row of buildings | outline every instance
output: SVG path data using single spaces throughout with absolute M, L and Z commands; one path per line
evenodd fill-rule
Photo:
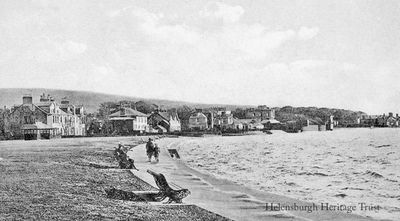
M 391 111 L 387 116 L 386 114 L 380 115 L 361 115 L 357 120 L 357 125 L 364 126 L 383 127 L 399 127 L 400 125 L 400 119 L 399 114 L 394 115 Z
M 225 108 L 215 107 L 204 109 L 198 109 L 181 114 L 181 119 L 175 110 L 163 110 L 158 108 L 150 114 L 143 113 L 129 107 L 124 107 L 121 105 L 118 109 L 111 113 L 106 120 L 108 124 L 110 133 L 123 135 L 149 133 L 164 133 L 186 131 L 220 131 L 225 132 L 272 129 L 281 129 L 287 127 L 287 124 L 282 124 L 275 119 L 275 110 L 264 105 L 253 108 L 241 109 L 237 110 L 233 113 Z M 2 131 L 12 137 L 18 138 L 31 139 L 48 139 L 54 137 L 85 136 L 90 129 L 83 106 L 71 104 L 67 98 L 63 98 L 59 104 L 51 95 L 41 94 L 38 102 L 33 102 L 33 97 L 30 95 L 23 96 L 21 105 L 16 105 L 9 110 L 3 111 L 2 116 L 3 120 Z M 388 116 L 363 116 L 360 120 L 359 124 L 367 124 L 393 126 L 399 126 L 399 116 L 394 117 L 390 112 Z M 307 125 L 302 125 L 302 130 L 332 130 L 334 125 L 333 117 L 331 116 L 329 121 L 323 125 L 310 124 L 307 120 Z
M 275 110 L 267 107 L 263 105 L 256 108 L 249 108 L 244 110 L 243 118 L 234 117 L 233 113 L 225 108 L 212 108 L 204 110 L 199 109 L 193 114 L 189 117 L 187 125 L 187 129 L 192 130 L 211 130 L 216 129 L 221 131 L 246 130 L 261 130 L 267 128 L 272 129 L 270 128 L 281 123 L 275 119 Z
M 196 131 L 233 132 L 253 130 L 266 130 L 277 129 L 289 131 L 320 131 L 331 130 L 339 124 L 334 120 L 332 115 L 325 123 L 320 123 L 308 120 L 300 124 L 297 121 L 289 122 L 282 124 L 275 119 L 275 111 L 265 106 L 260 106 L 256 108 L 250 108 L 243 110 L 243 114 L 244 118 L 238 118 L 236 111 L 236 116 L 230 111 L 225 108 L 218 108 L 198 109 L 183 116 L 181 120 L 175 111 L 156 110 L 152 114 L 147 115 L 131 108 L 121 108 L 109 116 L 109 119 L 112 124 L 113 131 L 117 134 L 131 134 L 148 132 L 151 133 L 160 133 L 186 131 Z
M 39 102 L 33 102 L 33 98 L 32 95 L 24 95 L 22 99 L 22 104 L 14 106 L 10 109 L 5 109 L 2 116 L 4 123 L 2 129 L 7 136 L 15 138 L 23 138 L 27 140 L 38 139 L 49 139 L 53 137 L 70 136 L 85 136 L 86 134 L 84 109 L 82 105 L 76 105 L 70 104 L 67 98 L 62 99 L 61 103 L 58 103 L 54 98 L 49 95 L 42 94 L 40 97 Z
M 186 118 L 180 119 L 176 111 L 168 111 L 159 109 L 148 115 L 127 107 L 122 107 L 117 111 L 113 113 L 109 116 L 109 120 L 112 124 L 113 130 L 118 134 L 131 134 L 148 132 L 153 133 L 160 133 L 186 131 L 213 131 L 211 130 L 224 131 L 253 130 L 260 130 L 281 123 L 275 119 L 275 113 L 273 109 L 270 109 L 265 106 L 260 106 L 257 108 L 249 108 L 246 113 L 246 119 L 239 119 L 234 117 L 233 113 L 225 108 L 219 108 L 197 109 L 193 112 L 189 113 Z
M 151 133 L 161 133 L 181 131 L 181 122 L 176 112 L 161 111 L 159 110 L 151 114 L 145 114 L 138 111 L 134 109 L 126 107 L 122 107 L 115 112 L 109 115 L 109 121 L 111 122 L 113 130 L 116 134 L 138 134 L 146 132 Z
M 334 127 L 338 126 L 338 121 L 334 120 L 334 116 L 331 115 L 327 121 L 323 123 L 313 122 L 309 120 L 306 120 L 305 125 L 302 125 L 301 130 L 302 131 L 324 131 L 329 130 L 329 131 L 333 130 Z

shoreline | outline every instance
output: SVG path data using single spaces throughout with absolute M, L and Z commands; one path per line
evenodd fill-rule
M 364 217 L 370 217 L 380 220 L 397 220 L 398 215 L 397 186 L 392 186 L 399 182 L 396 170 L 398 157 L 396 149 L 399 131 L 390 129 L 384 130 L 359 129 L 359 130 L 340 130 L 332 132 L 309 132 L 305 134 L 278 135 L 241 138 L 212 138 L 186 139 L 180 144 L 175 145 L 189 166 L 203 173 L 211 174 L 219 179 L 228 179 L 238 184 L 269 193 L 275 193 L 308 202 L 338 204 L 343 205 L 349 208 L 356 206 L 352 213 Z M 361 209 L 361 203 L 366 203 L 371 207 L 380 208 L 368 210 Z
M 210 139 L 208 138 L 189 138 L 185 137 L 175 138 L 164 137 L 156 141 L 161 144 L 162 154 L 160 163 L 167 163 L 166 168 L 160 168 L 164 165 L 150 165 L 160 169 L 171 170 L 166 177 L 168 181 L 175 182 L 186 188 L 189 188 L 193 194 L 183 201 L 190 204 L 194 204 L 206 210 L 228 218 L 235 218 L 235 220 L 332 220 L 374 220 L 371 218 L 357 215 L 334 211 L 314 211 L 310 213 L 301 211 L 265 211 L 268 203 L 287 205 L 294 204 L 308 206 L 313 203 L 294 199 L 281 195 L 255 189 L 247 186 L 241 185 L 229 180 L 219 178 L 209 173 L 205 173 L 189 166 L 185 161 L 185 156 L 180 153 L 183 160 L 172 160 L 169 155 L 166 149 L 177 147 L 180 142 L 193 139 Z M 136 144 L 133 150 L 137 149 L 139 154 L 133 156 L 136 165 L 141 163 L 145 166 L 149 165 L 147 162 L 136 161 L 138 156 L 145 153 L 141 148 L 146 137 L 106 137 L 108 138 L 84 139 L 69 138 L 63 139 L 46 141 L 24 141 L 0 142 L 0 149 L 3 153 L 0 156 L 0 169 L 3 163 L 9 163 L 8 155 L 14 155 L 25 151 L 29 152 L 34 150 L 33 154 L 40 153 L 43 151 L 50 150 L 50 154 L 57 151 L 67 151 L 72 153 L 77 150 L 82 150 L 93 151 L 104 154 L 112 149 L 119 141 L 132 143 Z M 92 160 L 99 163 L 105 160 L 100 158 L 96 155 Z M 91 168 L 85 166 L 83 169 L 96 172 L 100 170 Z M 111 206 L 113 204 L 106 199 L 101 199 L 96 197 Z M 127 204 L 138 206 L 134 203 L 128 202 L 123 202 L 126 208 Z M 90 161 L 83 160 L 84 165 Z M 60 164 L 58 159 L 54 165 Z M 61 164 L 69 165 L 67 161 Z M 75 164 L 81 168 L 83 165 Z M 36 161 L 28 161 L 32 164 Z M 60 157 L 63 155 L 56 155 L 55 156 Z M 134 175 L 136 171 L 131 171 Z
M 282 220 L 373 220 L 375 219 L 354 214 L 337 211 L 321 211 L 316 210 L 311 212 L 303 211 L 268 211 L 266 207 L 268 203 L 279 203 L 287 205 L 294 204 L 306 206 L 314 205 L 311 203 L 280 195 L 258 190 L 238 184 L 226 179 L 218 178 L 211 174 L 207 174 L 189 166 L 184 160 L 185 156 L 180 153 L 181 159 L 177 160 L 170 158 L 167 149 L 174 149 L 181 141 L 189 139 L 208 139 L 206 138 L 164 138 L 157 141 L 163 150 L 161 155 L 159 164 L 150 164 L 145 161 L 143 145 L 138 145 L 131 154 L 138 168 L 143 167 L 151 168 L 164 174 L 168 180 L 178 183 L 181 186 L 190 190 L 193 194 L 184 199 L 184 202 L 196 205 L 213 212 L 234 220 L 273 220 L 277 219 Z M 152 178 L 147 178 L 150 182 Z M 143 173 L 142 176 L 147 176 Z

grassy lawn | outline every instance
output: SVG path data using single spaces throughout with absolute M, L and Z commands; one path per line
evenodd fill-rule
M 138 144 L 142 138 L 128 137 L 121 138 L 92 138 L 62 139 L 46 141 L 4 141 L 0 143 L 0 220 L 112 220 L 226 220 L 221 217 L 195 206 L 154 206 L 144 203 L 108 199 L 103 189 L 113 186 L 117 188 L 131 191 L 150 190 L 152 187 L 137 178 L 128 171 L 117 169 L 117 163 L 113 158 L 112 150 L 120 140 L 125 144 Z M 103 166 L 107 169 L 98 169 L 96 165 Z

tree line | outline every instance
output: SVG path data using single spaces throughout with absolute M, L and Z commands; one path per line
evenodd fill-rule
M 324 124 L 332 114 L 335 120 L 337 120 L 340 126 L 345 127 L 354 125 L 360 115 L 365 114 L 365 112 L 331 108 L 305 107 L 299 107 L 285 106 L 275 108 L 275 115 L 277 120 L 283 123 L 291 122 L 300 127 L 308 120 L 316 124 Z M 122 107 L 128 107 L 149 115 L 158 109 L 163 109 L 163 107 L 156 104 L 150 103 L 143 101 L 135 101 L 123 100 L 121 101 L 116 101 L 104 102 L 100 104 L 96 113 L 88 113 L 86 119 L 86 128 L 89 135 L 113 135 L 114 132 L 110 121 L 109 120 L 109 115 L 117 111 Z M 187 105 L 182 105 L 166 110 L 176 112 L 182 123 L 186 124 L 191 114 L 195 112 L 195 107 Z M 5 137 L 6 135 L 4 120 L 9 110 L 0 109 L 0 139 Z M 245 118 L 246 108 L 237 108 L 231 112 L 235 118 L 243 119 Z M 183 124 L 181 128 L 185 128 Z

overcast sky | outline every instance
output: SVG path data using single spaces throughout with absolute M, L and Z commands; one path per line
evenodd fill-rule
M 0 87 L 37 87 L 91 91 L 151 98 L 168 99 L 208 103 L 243 104 L 265 104 L 269 106 L 307 106 L 334 107 L 364 111 L 374 114 L 391 111 L 400 113 L 400 1 L 334 0 L 297 1 L 293 0 L 204 1 L 188 0 L 129 1 L 109 0 L 44 1 L 0 0 Z

